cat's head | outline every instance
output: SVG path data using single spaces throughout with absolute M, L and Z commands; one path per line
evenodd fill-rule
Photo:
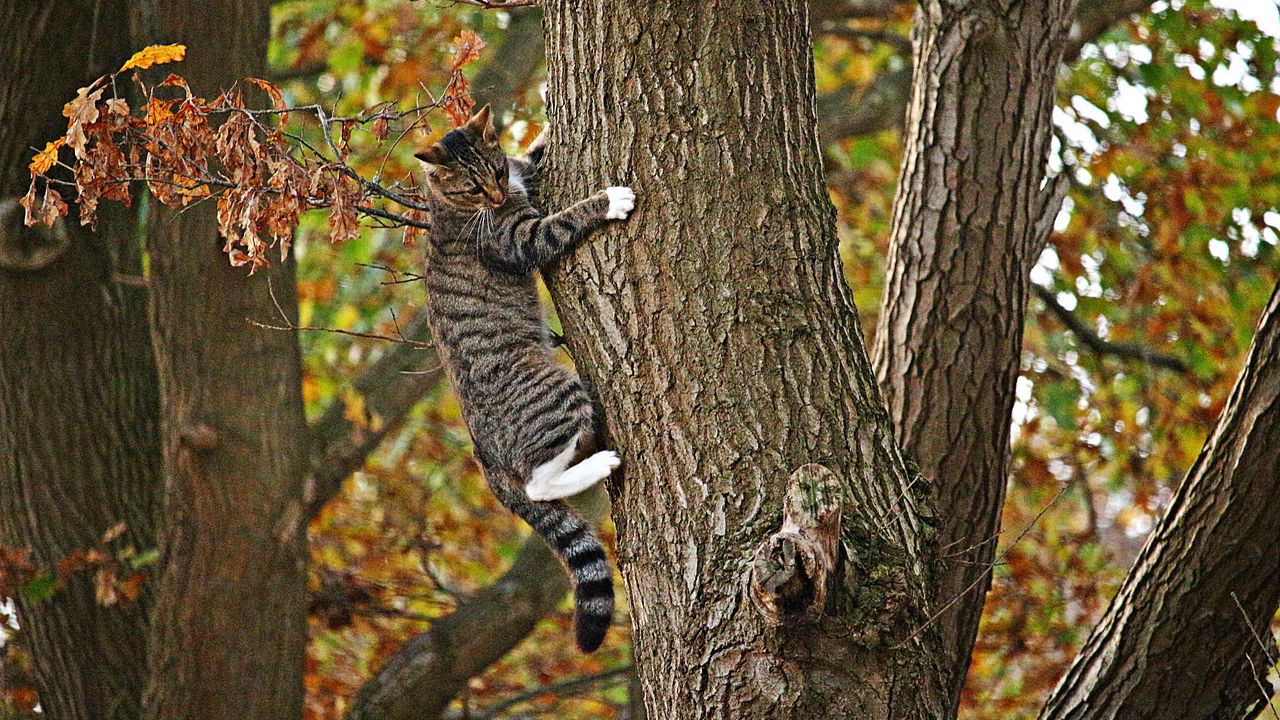
M 473 211 L 499 207 L 506 201 L 508 193 L 508 174 L 507 159 L 498 142 L 498 136 L 491 119 L 490 109 L 487 104 L 477 112 L 463 125 L 445 135 L 441 140 L 415 156 L 426 164 L 429 170 L 428 182 L 445 202 L 460 209 Z

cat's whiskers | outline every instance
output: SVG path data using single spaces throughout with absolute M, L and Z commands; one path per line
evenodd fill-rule
M 473 214 L 463 226 L 461 233 L 463 238 L 468 238 L 468 229 L 479 229 L 479 220 L 484 212 L 484 209 L 480 209 Z M 479 238 L 478 234 L 471 236 Z M 472 228 L 474 223 L 475 228 Z

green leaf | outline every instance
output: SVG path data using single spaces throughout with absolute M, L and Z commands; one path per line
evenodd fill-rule
M 53 596 L 57 589 L 58 581 L 56 577 L 48 573 L 44 573 L 29 581 L 23 586 L 21 592 L 28 602 L 35 604 L 41 603 Z
M 129 559 L 129 563 L 133 569 L 140 569 L 152 565 L 158 560 L 159 556 L 158 548 L 150 548 L 139 553 L 135 556 Z
M 1076 412 L 1078 397 L 1078 392 L 1074 384 L 1055 383 L 1043 386 L 1043 390 L 1040 394 L 1039 400 L 1042 408 L 1062 428 L 1066 430 L 1073 430 L 1077 429 Z

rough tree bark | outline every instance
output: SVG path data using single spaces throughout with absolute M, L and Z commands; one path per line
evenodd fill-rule
M 1074 0 L 1039 0 L 1028 2 L 966 3 L 924 2 L 918 14 L 915 35 L 915 70 L 875 353 L 876 371 L 903 451 L 916 462 L 936 499 L 940 554 L 935 599 L 953 703 L 958 702 L 990 577 L 1008 474 L 1009 424 L 1019 363 L 1030 272 L 1048 237 L 1065 188 L 1046 179 L 1055 79 L 1073 17 Z
M 118 207 L 103 208 L 96 233 L 80 227 L 73 215 L 54 229 L 25 228 L 15 199 L 26 192 L 31 149 L 61 135 L 67 126 L 58 109 L 82 86 L 119 66 L 129 55 L 123 2 L 48 2 L 21 0 L 0 5 L 0 129 L 0 543 L 32 549 L 34 562 L 49 569 L 73 551 L 94 548 L 106 530 L 121 521 L 128 527 L 118 543 L 142 550 L 153 547 L 154 495 L 160 484 L 160 451 L 157 432 L 158 388 L 147 329 L 145 292 L 130 281 L 140 279 L 135 213 Z M 151 594 L 146 590 L 139 602 L 103 607 L 96 600 L 92 574 L 81 574 L 48 601 L 33 603 L 16 597 L 24 641 L 34 657 L 41 704 L 46 716 L 69 720 L 120 720 L 137 718 L 145 670 L 146 616 Z
M 832 209 L 825 196 L 817 141 L 807 7 L 801 0 L 658 0 L 646 3 L 553 0 L 545 5 L 550 91 L 550 206 L 610 184 L 631 184 L 640 196 L 633 218 L 596 236 L 548 279 L 578 365 L 598 387 L 627 470 L 625 487 L 614 488 L 620 562 L 634 615 L 636 653 L 650 718 L 938 718 L 945 710 L 924 629 L 927 528 L 894 445 L 837 256 Z M 806 462 L 833 469 L 842 487 L 844 574 L 821 620 L 770 626 L 747 598 L 750 568 L 757 546 L 780 528 L 786 478 Z
M 308 458 L 300 383 L 300 360 L 296 334 L 253 327 L 248 320 L 280 323 L 276 300 L 290 318 L 297 319 L 292 263 L 249 277 L 243 268 L 230 268 L 217 234 L 212 203 L 177 212 L 156 208 L 149 234 L 152 279 L 151 315 L 161 386 L 165 481 L 162 576 L 152 623 L 150 680 L 145 699 L 148 720 L 276 720 L 299 717 L 302 709 L 306 603 L 303 480 Z M 268 33 L 268 2 L 159 0 L 148 35 L 155 39 L 189 45 L 182 72 L 198 94 L 213 95 L 242 77 L 263 73 Z
M 1274 558 L 1280 538 L 1280 370 L 1280 289 L 1278 285 L 1260 324 L 1245 366 L 1209 440 L 1148 540 L 1115 599 L 1040 716 L 1046 720 L 1193 718 L 1233 719 L 1253 717 L 1266 708 L 1271 693 L 1268 675 L 1279 657 L 1269 625 L 1280 602 L 1280 565 Z

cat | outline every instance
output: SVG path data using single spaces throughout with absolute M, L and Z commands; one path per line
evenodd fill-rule
M 571 465 L 572 460 L 596 449 L 600 440 L 592 395 L 573 371 L 556 362 L 532 274 L 572 249 L 586 234 L 612 220 L 625 220 L 634 207 L 635 194 L 626 187 L 609 187 L 557 213 L 544 216 L 532 203 L 541 143 L 525 158 L 507 158 L 500 146 L 487 105 L 465 123 L 416 156 L 428 166 L 427 196 L 432 219 L 425 271 L 429 325 L 473 439 L 475 456 L 489 485 L 500 501 L 544 538 L 567 567 L 575 585 L 575 633 L 577 646 L 586 653 L 599 648 L 611 623 L 614 600 L 611 572 L 602 544 L 582 515 L 561 501 L 608 477 L 621 462 L 614 451 L 600 450 Z

